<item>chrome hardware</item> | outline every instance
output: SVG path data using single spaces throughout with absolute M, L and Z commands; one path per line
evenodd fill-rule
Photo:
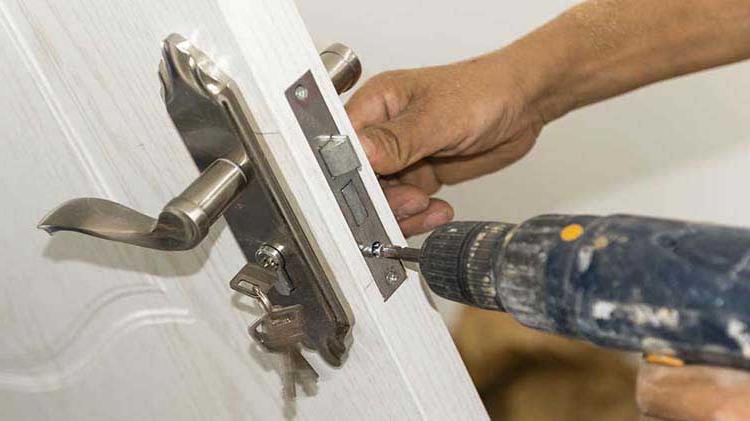
M 77 198 L 63 203 L 45 216 L 37 227 L 51 234 L 60 231 L 73 231 L 109 240 L 162 250 L 187 250 L 195 247 L 205 238 L 211 225 L 221 216 L 228 206 L 247 185 L 252 172 L 246 151 L 238 143 L 233 149 L 224 151 L 208 151 L 210 155 L 219 156 L 187 189 L 166 204 L 157 218 L 153 218 L 130 208 L 109 200 L 96 198 Z M 193 142 L 192 137 L 202 137 L 198 141 L 209 148 L 213 147 L 208 137 L 234 137 L 238 135 L 227 123 L 227 117 L 232 118 L 221 110 L 222 90 L 231 95 L 233 88 L 231 80 L 216 67 L 213 61 L 205 57 L 199 62 L 179 62 L 180 43 L 188 43 L 172 36 L 165 42 L 172 42 L 176 48 L 166 51 L 159 70 L 165 103 L 177 129 L 186 142 Z M 358 58 L 349 47 L 336 43 L 321 52 L 320 56 L 339 94 L 353 87 L 361 74 L 361 66 Z M 195 130 L 196 123 L 201 124 L 201 130 Z
M 46 216 L 38 226 L 51 234 L 62 230 L 74 231 L 105 239 L 132 244 L 143 247 L 164 250 L 185 250 L 193 248 L 205 238 L 209 228 L 222 214 L 228 205 L 247 184 L 249 175 L 242 170 L 239 164 L 226 158 L 222 158 L 215 161 L 181 194 L 168 202 L 156 219 L 112 201 L 96 198 L 78 198 L 65 202 Z
M 272 287 L 273 283 L 269 278 L 261 274 L 249 264 L 230 281 L 230 287 L 240 293 L 256 300 L 263 311 L 263 315 L 248 327 L 248 333 L 255 342 L 266 350 L 283 356 L 283 365 L 281 374 L 283 386 L 282 390 L 284 399 L 291 402 L 296 396 L 296 384 L 301 384 L 307 389 L 317 382 L 318 374 L 299 351 L 304 346 L 309 348 L 308 327 L 304 320 L 304 314 L 300 305 L 295 305 L 284 307 L 274 305 L 266 292 Z
M 334 121 L 311 72 L 307 72 L 289 87 L 286 92 L 286 97 L 309 144 L 326 178 L 356 242 L 360 244 L 372 244 L 378 242 L 384 244 L 392 244 L 365 188 L 359 173 L 360 163 L 348 137 L 340 132 Z M 371 258 L 366 258 L 367 265 L 384 300 L 388 299 L 406 279 L 406 273 L 402 263 L 396 260 Z M 333 66 L 328 69 L 346 69 L 341 63 Z M 344 55 L 335 55 L 335 57 L 344 57 Z M 342 82 L 339 86 L 347 86 Z M 297 94 L 305 91 L 304 95 Z
M 320 136 L 315 139 L 320 145 L 319 152 L 329 174 L 334 178 L 359 169 L 361 165 L 348 136 L 344 135 L 330 135 L 328 136 Z
M 284 267 L 283 257 L 278 249 L 269 245 L 264 245 L 259 247 L 255 254 L 256 260 L 263 268 L 269 269 L 276 270 Z
M 274 284 L 276 291 L 283 295 L 289 295 L 294 288 L 294 286 L 286 271 L 284 258 L 281 252 L 282 247 L 277 248 L 267 244 L 259 246 L 255 254 L 256 262 L 263 268 L 275 271 L 277 278 Z
M 349 344 L 352 319 L 350 311 L 323 269 L 261 147 L 265 142 L 253 119 L 252 114 L 235 82 L 218 67 L 214 61 L 180 35 L 171 34 L 163 42 L 163 59 L 159 67 L 163 98 L 168 112 L 184 143 L 202 174 L 180 195 L 169 201 L 156 219 L 109 200 L 92 198 L 80 198 L 66 202 L 46 216 L 39 226 L 50 233 L 67 230 L 144 247 L 165 250 L 185 250 L 196 246 L 206 235 L 212 223 L 223 216 L 248 262 L 230 284 L 233 289 L 250 296 L 242 280 L 270 285 L 263 291 L 269 302 L 284 309 L 296 306 L 307 346 L 318 351 L 327 362 L 335 366 L 341 365 Z M 337 85 L 341 90 L 354 84 L 358 76 L 354 76 L 356 57 L 349 51 L 335 67 L 335 75 L 350 72 L 349 76 L 336 76 L 349 82 Z M 336 64 L 335 56 L 323 59 L 330 64 Z M 300 98 L 307 96 L 306 85 L 299 93 Z
M 361 76 L 362 68 L 359 59 L 351 48 L 339 43 L 334 43 L 325 49 L 320 53 L 320 57 L 336 90 L 340 94 L 346 92 L 354 86 Z
M 189 61 L 189 43 L 178 35 L 172 35 L 166 41 L 165 55 L 159 69 L 163 98 L 175 126 L 185 141 L 194 139 L 207 146 L 215 157 L 196 180 L 182 193 L 167 203 L 157 220 L 113 201 L 95 198 L 77 198 L 64 203 L 52 211 L 40 222 L 39 227 L 51 234 L 60 231 L 74 231 L 110 240 L 161 250 L 184 250 L 194 248 L 205 238 L 211 225 L 222 215 L 229 205 L 247 185 L 252 175 L 252 170 L 245 147 L 236 138 L 242 135 L 231 124 L 238 117 L 223 109 L 223 104 L 239 94 L 230 78 L 219 71 L 211 60 L 205 57 L 196 61 Z M 231 148 L 215 149 L 217 138 L 233 138 Z

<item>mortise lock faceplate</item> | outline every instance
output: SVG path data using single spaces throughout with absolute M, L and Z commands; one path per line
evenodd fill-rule
M 286 97 L 326 178 L 353 235 L 358 244 L 366 247 L 376 243 L 390 244 L 388 236 L 359 175 L 360 163 L 348 137 L 340 133 L 327 107 L 320 91 L 311 72 L 307 72 L 286 90 Z M 402 263 L 396 260 L 368 258 L 367 264 L 384 299 L 388 299 L 405 279 L 406 275 Z
M 163 57 L 159 69 L 167 111 L 187 148 L 202 173 L 187 189 L 166 204 L 156 219 L 115 202 L 96 198 L 77 198 L 64 203 L 46 216 L 39 226 L 50 233 L 63 230 L 74 231 L 110 240 L 163 250 L 187 250 L 202 242 L 213 222 L 223 215 L 248 262 L 230 284 L 234 290 L 258 297 L 257 290 L 248 288 L 242 281 L 270 287 L 260 293 L 275 306 L 300 308 L 305 345 L 318 351 L 327 362 L 335 366 L 341 365 L 348 345 L 352 319 L 344 300 L 337 293 L 306 236 L 261 148 L 263 138 L 254 121 L 251 111 L 234 81 L 217 66 L 213 60 L 180 35 L 172 34 L 163 42 Z M 287 89 L 285 95 L 358 244 L 390 243 L 359 175 L 360 163 L 349 138 L 337 128 L 311 73 L 307 72 Z M 346 46 L 335 44 L 320 54 L 338 93 L 351 88 L 361 73 L 359 61 Z M 388 298 L 405 279 L 405 271 L 400 262 L 368 258 L 368 265 L 384 298 Z

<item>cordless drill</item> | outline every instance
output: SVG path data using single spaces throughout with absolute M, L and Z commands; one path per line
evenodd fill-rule
M 363 251 L 368 256 L 418 262 L 422 274 L 434 292 L 447 299 L 486 309 L 508 312 L 522 324 L 528 327 L 590 342 L 605 347 L 644 352 L 649 360 L 671 365 L 693 363 L 750 368 L 750 230 L 713 225 L 626 215 L 595 216 L 541 215 L 517 225 L 497 222 L 457 222 L 444 225 L 429 235 L 421 249 L 376 244 Z

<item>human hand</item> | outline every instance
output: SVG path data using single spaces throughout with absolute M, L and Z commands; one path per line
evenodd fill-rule
M 381 185 L 404 234 L 409 236 L 428 231 L 451 220 L 454 212 L 447 202 L 429 197 L 444 184 L 453 184 L 499 170 L 524 156 L 533 145 L 543 125 L 541 115 L 527 101 L 520 77 L 510 59 L 502 57 L 502 51 L 476 59 L 444 66 L 388 72 L 375 76 L 354 94 L 346 107 L 373 169 L 382 176 Z
M 750 420 L 750 373 L 745 371 L 702 366 L 668 367 L 644 363 L 639 370 L 637 385 L 637 402 L 646 420 L 695 421 L 713 420 L 720 421 L 731 421 Z

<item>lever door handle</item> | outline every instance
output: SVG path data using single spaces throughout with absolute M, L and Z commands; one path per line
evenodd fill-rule
M 57 231 L 65 230 L 78 232 L 105 239 L 161 250 L 186 250 L 195 247 L 206 236 L 211 225 L 219 218 L 235 196 L 247 185 L 248 176 L 238 164 L 226 158 L 222 158 L 215 161 L 188 187 L 179 195 L 168 202 L 156 219 L 115 202 L 98 198 L 78 198 L 65 202 L 47 215 L 38 226 L 51 234 Z
M 210 227 L 249 183 L 253 170 L 246 147 L 242 141 L 241 124 L 237 123 L 238 113 L 245 112 L 237 105 L 236 88 L 231 80 L 215 68 L 214 62 L 198 52 L 180 35 L 172 34 L 164 41 L 163 58 L 159 70 L 164 100 L 171 118 L 184 140 L 199 144 L 205 151 L 204 163 L 213 161 L 198 178 L 181 193 L 166 204 L 156 219 L 113 201 L 97 198 L 78 198 L 65 202 L 50 212 L 37 226 L 51 234 L 60 231 L 73 231 L 109 240 L 160 250 L 185 250 L 193 248 L 205 238 Z M 339 93 L 351 88 L 360 76 L 361 67 L 356 56 L 349 48 L 338 43 L 321 52 L 321 58 Z M 233 145 L 230 149 L 226 149 L 227 144 Z

